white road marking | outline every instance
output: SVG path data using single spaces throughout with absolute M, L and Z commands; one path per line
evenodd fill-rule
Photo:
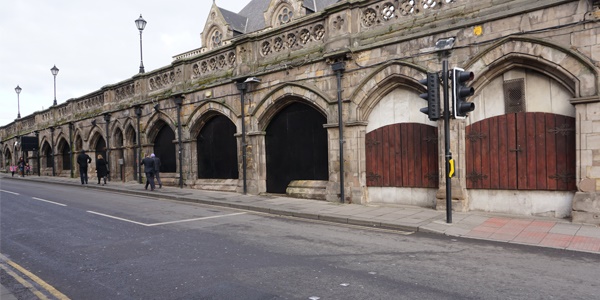
M 138 224 L 136 225 L 148 226 L 148 224 L 146 224 L 130 220 L 114 216 L 109 215 L 96 212 L 92 211 L 88 211 L 86 212 L 101 216 L 114 219 L 131 223 Z
M 0 190 L 0 192 L 4 192 L 9 193 L 15 195 L 19 195 L 21 194 L 17 193 L 5 190 Z
M 97 212 L 92 211 L 88 211 L 86 212 L 101 216 L 118 220 L 131 223 L 148 227 L 158 226 L 172 224 L 187 222 L 197 221 L 202 220 L 217 218 L 232 216 L 246 214 L 246 212 L 228 214 L 226 215 L 221 215 L 205 217 L 189 219 L 173 221 L 157 223 L 149 224 L 139 222 L 127 219 L 109 215 Z
M 217 218 L 232 216 L 246 214 L 246 212 L 243 212 L 239 213 L 234 213 L 225 215 L 221 215 L 205 217 L 190 219 L 175 221 L 166 222 L 160 223 L 150 224 L 146 226 L 157 226 L 171 224 L 187 222 L 202 220 Z
M 34 197 L 32 197 L 32 199 L 45 202 L 61 206 L 66 207 L 64 206 L 68 206 L 67 205 L 60 203 L 55 202 L 43 199 Z

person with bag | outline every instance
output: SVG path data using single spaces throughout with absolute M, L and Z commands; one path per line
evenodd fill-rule
M 79 166 L 80 176 L 81 180 L 81 184 L 88 184 L 88 174 L 87 176 L 88 168 L 88 164 L 90 164 L 92 160 L 90 156 L 86 154 L 84 150 L 81 150 L 80 154 L 77 156 L 77 160 L 76 161 Z
M 105 181 L 101 184 L 104 185 L 107 183 L 108 167 L 108 162 L 104 159 L 102 155 L 98 154 L 100 155 L 97 155 L 96 165 L 96 169 L 98 180 L 98 184 L 102 183 L 101 182 L 101 178 Z
M 144 158 L 140 163 L 140 165 L 144 165 L 144 169 L 146 176 L 146 180 L 145 189 L 147 190 L 149 184 L 151 187 L 151 191 L 154 191 L 155 187 L 154 177 L 155 169 L 154 163 L 154 159 L 150 157 L 147 153 Z

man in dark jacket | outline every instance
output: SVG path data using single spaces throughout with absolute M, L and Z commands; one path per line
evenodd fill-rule
M 90 156 L 86 154 L 84 150 L 82 150 L 78 156 L 76 161 L 79 166 L 81 184 L 88 184 L 88 174 L 87 176 L 88 168 L 88 164 L 90 164 L 92 160 Z
M 151 191 L 154 191 L 155 188 L 154 177 L 155 170 L 154 159 L 150 157 L 146 154 L 144 159 L 139 164 L 144 165 L 144 169 L 146 176 L 146 180 L 145 189 L 147 190 L 149 184 L 151 187 Z
M 155 177 L 156 181 L 159 185 L 159 188 L 162 188 L 162 182 L 160 178 L 160 172 L 161 162 L 159 157 L 155 156 L 155 155 L 153 152 L 150 157 L 154 159 L 154 163 Z

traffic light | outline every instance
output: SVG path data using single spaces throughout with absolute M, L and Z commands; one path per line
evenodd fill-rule
M 440 94 L 439 90 L 440 88 L 439 79 L 439 75 L 436 73 L 427 73 L 427 78 L 420 80 L 419 82 L 427 87 L 427 92 L 419 95 L 421 98 L 425 99 L 428 103 L 427 107 L 421 108 L 420 111 L 428 116 L 429 120 L 435 121 L 440 118 Z
M 467 114 L 475 109 L 475 104 L 472 102 L 467 102 L 467 97 L 474 95 L 474 88 L 466 86 L 466 83 L 474 78 L 474 73 L 469 71 L 464 70 L 459 68 L 453 68 L 451 76 L 452 80 L 452 112 L 453 118 L 458 119 L 462 119 L 466 118 Z

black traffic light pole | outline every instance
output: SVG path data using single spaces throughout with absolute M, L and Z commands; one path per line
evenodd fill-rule
M 448 90 L 448 83 L 449 79 L 448 72 L 448 61 L 444 57 L 443 62 L 442 76 L 443 84 L 444 110 L 444 124 L 445 154 L 445 167 L 446 189 L 446 213 L 447 223 L 452 223 L 452 201 L 451 203 L 452 195 L 451 187 L 450 166 L 450 162 L 452 159 L 452 154 L 450 151 L 450 137 L 449 139 L 450 131 L 449 127 L 450 119 L 450 110 Z

